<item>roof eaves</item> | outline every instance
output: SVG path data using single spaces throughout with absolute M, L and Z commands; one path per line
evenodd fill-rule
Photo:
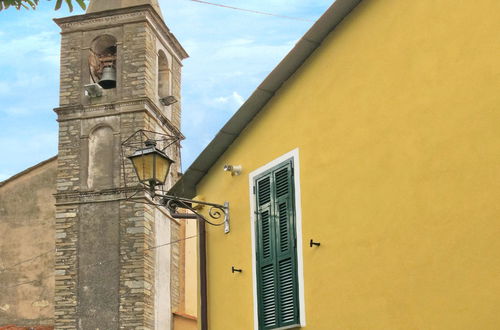
M 218 159 L 227 149 L 259 111 L 263 108 L 276 92 L 298 69 L 319 46 L 328 35 L 362 0 L 336 0 L 329 8 L 304 35 L 295 46 L 265 79 L 240 108 L 230 119 L 196 159 L 181 178 L 170 191 L 171 194 L 192 198 L 196 195 L 196 186 L 199 182 Z
M 57 159 L 57 155 L 28 168 L 10 177 L 5 180 L 0 182 L 0 187 L 1 187 L 10 182 L 44 165 L 53 161 Z

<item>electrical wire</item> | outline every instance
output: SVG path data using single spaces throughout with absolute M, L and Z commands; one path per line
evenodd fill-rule
M 288 16 L 282 15 L 266 12 L 248 9 L 241 8 L 215 3 L 199 0 L 187 0 L 189 1 L 220 7 L 247 12 L 263 15 L 271 16 L 288 19 L 302 21 L 310 22 L 314 22 L 314 20 Z
M 36 282 L 38 282 L 42 280 L 53 276 L 53 274 L 50 274 L 34 280 L 23 282 L 21 282 L 11 286 L 0 286 L 1 287 L 5 289 L 22 286 L 23 285 L 30 284 Z
M 35 260 L 38 258 L 51 252 L 53 252 L 53 250 L 49 250 L 47 251 L 35 256 L 28 259 L 23 260 L 15 264 L 13 264 L 0 270 L 0 274 L 16 267 L 24 263 Z
M 153 250 L 162 247 L 188 240 L 199 236 L 197 235 L 193 235 L 187 237 L 169 242 L 144 249 L 143 251 Z M 4 285 L 0 285 L 0 287 L 6 289 L 20 286 L 33 283 L 41 280 L 47 278 L 54 276 L 54 273 L 34 280 L 22 282 L 19 282 L 13 285 L 8 286 Z M 105 259 L 105 260 L 91 264 L 80 267 L 80 269 L 85 268 L 89 268 L 101 266 L 107 264 L 111 262 L 116 261 L 116 259 Z M 32 262 L 34 260 L 41 255 L 32 258 L 31 259 Z M 20 264 L 28 261 L 29 259 L 24 261 L 17 264 L 16 265 Z M 46 254 L 53 251 L 52 250 L 40 255 Z M 11 265 L 9 269 L 13 267 L 15 265 Z M 2 269 L 5 271 L 7 268 Z

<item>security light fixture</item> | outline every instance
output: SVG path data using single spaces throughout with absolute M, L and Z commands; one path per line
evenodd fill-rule
M 88 96 L 93 98 L 102 96 L 102 92 L 103 88 L 98 84 L 97 83 L 94 83 L 85 85 L 84 86 L 85 91 Z
M 166 96 L 168 97 L 163 97 L 159 99 L 160 101 L 164 106 L 168 106 L 177 102 L 179 102 L 178 101 L 175 96 Z
M 224 171 L 230 172 L 232 176 L 236 176 L 240 175 L 242 170 L 242 166 L 240 165 L 224 165 Z

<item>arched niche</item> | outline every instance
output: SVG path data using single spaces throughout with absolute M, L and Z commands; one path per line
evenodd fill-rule
M 158 56 L 158 95 L 160 99 L 171 95 L 170 92 L 170 73 L 168 60 L 166 54 L 160 49 Z
M 116 70 L 117 48 L 117 42 L 116 38 L 110 35 L 103 35 L 96 38 L 92 41 L 90 49 L 89 62 L 90 75 L 92 83 L 98 83 L 103 89 L 111 89 L 116 87 Z
M 94 128 L 89 136 L 88 157 L 88 175 L 87 184 L 89 189 L 98 189 L 113 188 L 113 168 L 115 153 L 113 130 L 108 126 L 98 126 Z

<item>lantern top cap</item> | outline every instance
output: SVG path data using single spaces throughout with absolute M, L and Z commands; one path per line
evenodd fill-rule
M 174 162 L 171 158 L 167 156 L 165 152 L 161 150 L 156 147 L 156 141 L 154 140 L 149 140 L 149 139 L 144 142 L 145 146 L 145 148 L 138 149 L 131 155 L 126 158 L 133 158 L 138 156 L 142 156 L 150 154 L 157 154 L 164 158 L 170 159 L 168 160 L 173 163 Z
M 144 142 L 144 143 L 146 147 L 156 147 L 157 143 L 156 141 L 152 139 L 149 139 Z

